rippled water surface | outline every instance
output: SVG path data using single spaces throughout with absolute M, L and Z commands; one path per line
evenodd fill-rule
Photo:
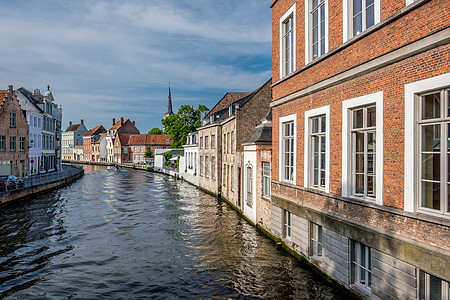
M 181 299 L 212 299 L 346 299 L 346 295 L 283 251 L 276 248 L 272 242 L 247 223 L 226 204 L 188 184 L 166 176 L 139 171 L 109 169 L 90 166 L 83 178 L 67 187 L 39 197 L 30 201 L 0 207 L 0 297 L 15 299 Z

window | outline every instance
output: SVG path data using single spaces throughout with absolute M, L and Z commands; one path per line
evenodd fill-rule
M 6 149 L 6 136 L 0 136 L 0 151 L 5 151 Z
M 291 182 L 295 184 L 295 163 L 296 135 L 295 131 L 296 127 L 296 114 L 280 118 L 280 133 L 280 145 L 281 149 L 280 154 L 280 179 L 282 180 Z
M 284 223 L 283 230 L 283 236 L 286 238 L 290 239 L 291 235 L 291 212 L 287 211 L 288 210 L 283 210 L 283 225 Z
M 14 112 L 10 112 L 10 125 L 8 126 L 12 127 L 16 127 L 16 114 Z
M 310 222 L 310 255 L 317 258 L 321 258 L 322 256 L 323 243 L 322 242 L 322 226 L 319 225 L 312 222 Z
M 16 137 L 12 136 L 10 138 L 10 151 L 15 151 L 16 149 Z
M 247 166 L 247 193 L 246 202 L 247 206 L 252 207 L 253 205 L 252 189 L 253 185 L 253 176 L 252 172 L 253 168 L 251 166 Z
M 437 212 L 446 213 L 450 212 L 449 198 L 450 186 L 450 171 L 449 167 L 450 145 L 447 140 L 450 136 L 450 107 L 449 103 L 450 97 L 450 90 L 444 89 L 421 95 L 419 101 L 418 139 L 419 143 L 419 189 L 419 208 L 429 209 Z
M 224 134 L 223 141 L 223 153 L 226 153 L 227 152 L 226 145 L 226 134 Z
M 295 69 L 295 55 L 296 29 L 295 3 L 283 16 L 280 20 L 280 59 L 281 57 L 280 66 L 280 79 L 292 73 Z
M 226 139 L 227 143 L 227 153 L 230 153 L 231 148 L 230 145 L 230 133 L 227 133 L 227 141 Z
M 419 209 L 423 212 L 428 212 L 448 215 L 448 204 L 440 193 L 444 193 L 448 188 L 445 176 L 448 167 L 443 165 L 438 166 L 438 162 L 434 165 L 429 161 L 421 161 L 426 156 L 440 159 L 440 164 L 445 163 L 447 158 L 445 136 L 448 132 L 448 126 L 445 121 L 447 111 L 443 112 L 442 109 L 448 109 L 449 95 L 448 91 L 450 80 L 450 73 L 448 73 L 415 82 L 405 85 L 405 168 L 404 175 L 405 179 L 404 196 L 404 210 L 410 212 L 414 212 Z M 441 133 L 441 138 L 439 142 L 443 147 L 438 147 L 444 149 L 429 151 L 431 148 L 429 144 L 432 140 L 431 131 L 438 131 L 439 129 Z M 426 192 L 426 186 L 435 185 L 439 190 L 439 194 L 436 190 L 436 199 L 434 200 L 430 191 Z M 433 106 L 440 111 L 433 112 L 440 118 L 429 119 L 429 116 L 423 115 L 425 113 L 433 115 L 431 108 Z M 437 180 L 428 181 L 425 176 L 431 176 L 430 171 L 438 172 L 432 176 Z M 438 207 L 438 195 L 440 202 L 439 204 L 440 210 L 429 208 L 426 206 L 433 207 L 434 201 Z M 438 104 L 430 105 L 438 99 L 442 102 L 440 108 Z M 438 142 L 439 138 L 433 138 L 433 142 Z M 428 133 L 428 137 L 424 140 L 426 133 Z M 428 102 L 426 107 L 421 106 Z M 433 124 L 437 127 L 427 126 Z M 434 149 L 438 146 L 433 145 Z M 437 99 L 432 101 L 433 97 Z M 424 187 L 421 187 L 423 181 Z M 440 95 L 432 96 L 439 93 Z M 426 169 L 433 167 L 433 169 Z
M 215 149 L 216 139 L 215 140 L 215 135 L 212 135 L 211 138 L 211 149 Z
M 137 152 L 137 147 L 135 145 L 133 148 L 134 153 L 135 152 Z
M 351 246 L 351 254 L 352 260 L 351 264 L 352 268 L 352 282 L 367 289 L 371 289 L 371 248 L 361 243 L 356 241 L 352 241 Z
M 234 189 L 234 168 L 235 167 L 231 166 L 230 173 L 230 190 L 233 191 Z
M 200 149 L 204 148 L 203 147 L 203 137 L 200 137 Z
M 203 158 L 204 157 L 200 156 L 200 176 L 203 176 Z
M 209 137 L 207 136 L 205 136 L 205 149 L 208 149 L 209 147 Z
M 226 171 L 226 164 L 224 164 L 223 169 L 223 181 L 222 179 L 223 183 L 224 188 L 226 185 L 226 174 L 227 176 Z
M 306 34 L 305 39 L 306 43 L 305 52 L 306 52 L 305 59 L 307 63 L 319 57 L 324 54 L 328 51 L 328 42 L 327 38 L 328 30 L 328 18 L 327 14 L 328 10 L 328 0 L 305 0 L 306 10 L 305 27 L 305 32 Z
M 439 278 L 419 270 L 419 299 L 422 300 L 440 299 L 445 300 L 450 300 L 450 283 Z
M 270 197 L 271 181 L 270 163 L 268 162 L 264 162 L 262 163 L 263 181 L 263 197 L 268 198 Z
M 325 106 L 305 112 L 305 130 L 308 134 L 305 138 L 304 175 L 304 186 L 325 190 L 325 192 L 329 192 L 329 168 L 330 152 L 329 141 L 330 135 L 329 131 L 330 125 L 328 121 L 330 114 L 330 106 Z
M 380 21 L 380 0 L 344 0 L 344 22 L 343 26 L 344 30 L 344 42 L 350 38 L 359 34 L 364 31 L 368 29 Z
M 208 156 L 206 156 L 205 159 L 205 177 L 209 177 L 209 163 Z
M 19 140 L 19 147 L 20 151 L 25 151 L 25 137 L 20 137 Z
M 343 174 L 342 182 L 344 182 L 342 192 L 343 196 L 351 196 L 373 201 L 380 205 L 383 205 L 382 195 L 383 161 L 383 92 L 372 94 L 349 100 L 343 102 L 343 128 L 349 128 L 343 131 L 343 157 L 342 166 Z
M 232 131 L 231 134 L 231 153 L 234 154 L 234 142 L 235 138 L 234 135 L 234 131 Z
M 216 173 L 216 164 L 215 157 L 211 157 L 211 174 L 212 180 L 216 180 L 215 171 Z

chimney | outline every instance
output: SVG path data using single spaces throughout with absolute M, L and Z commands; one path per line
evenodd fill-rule
M 13 93 L 13 85 L 10 84 L 9 87 L 9 94 L 12 95 Z
M 123 125 L 124 119 L 125 118 L 121 117 L 120 124 Z
M 112 121 L 112 125 L 114 126 L 116 122 L 115 123 L 115 118 L 113 118 Z
M 72 126 L 72 121 L 69 121 L 69 126 Z
M 135 121 L 132 122 L 133 126 L 134 128 L 135 126 Z
M 84 121 L 85 120 L 81 119 L 81 124 L 84 124 Z

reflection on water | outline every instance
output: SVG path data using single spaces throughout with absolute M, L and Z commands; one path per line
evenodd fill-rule
M 314 299 L 347 299 L 344 295 L 283 251 L 274 247 L 272 243 L 248 224 L 226 204 L 198 190 L 192 186 L 169 177 L 140 171 L 111 169 L 95 166 L 85 166 L 86 174 L 82 179 L 65 188 L 37 198 L 31 201 L 1 207 L 0 214 L 0 297 L 21 298 L 77 298 L 81 299 L 104 298 L 122 299 L 143 298 L 187 298 Z

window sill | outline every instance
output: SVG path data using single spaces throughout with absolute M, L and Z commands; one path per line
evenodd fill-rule
M 371 297 L 371 289 L 364 286 L 358 283 L 354 283 L 350 284 L 350 286 L 353 290 L 357 291 L 362 297 L 366 299 L 370 299 Z
M 271 199 L 266 196 L 262 196 L 261 198 L 266 201 L 270 203 L 271 201 Z

